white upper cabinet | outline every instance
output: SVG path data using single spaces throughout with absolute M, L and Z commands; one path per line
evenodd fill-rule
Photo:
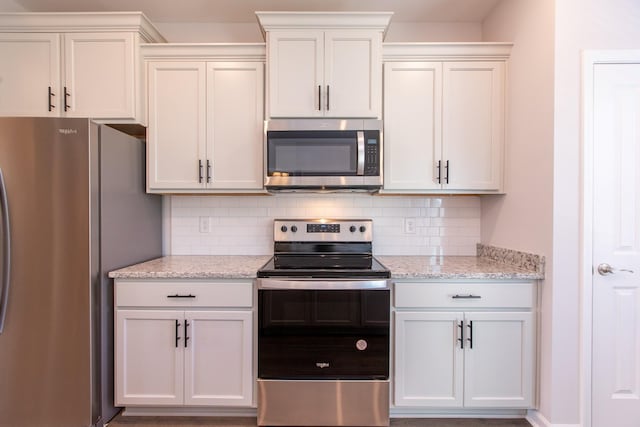
M 52 13 L 0 14 L 0 54 L 3 60 L 0 66 L 0 116 L 15 116 L 88 117 L 99 119 L 109 119 L 113 122 L 129 122 L 144 123 L 145 107 L 143 76 L 139 49 L 140 43 L 165 41 L 144 15 L 138 12 L 126 13 L 88 13 L 76 14 Z
M 273 31 L 268 34 L 268 47 L 269 109 L 271 117 L 322 117 L 324 110 L 322 104 L 322 93 L 324 89 L 323 70 L 324 35 L 322 31 Z
M 386 45 L 384 71 L 384 124 L 385 163 L 384 191 L 391 193 L 498 193 L 503 191 L 503 160 L 505 124 L 506 63 L 510 48 L 510 44 L 460 46 L 423 44 L 419 45 Z
M 504 61 L 476 62 L 444 62 L 443 67 L 442 160 L 444 167 L 442 181 L 443 189 L 499 191 L 502 186 L 502 166 L 505 126 L 504 128 L 505 66 Z
M 325 98 L 325 116 L 334 117 L 368 117 L 377 118 L 381 117 L 382 83 L 381 49 L 382 43 L 382 32 L 359 30 L 343 30 L 325 32 L 325 83 L 326 87 Z
M 149 116 L 147 134 L 148 144 L 147 148 L 148 158 L 148 188 L 153 189 L 185 189 L 204 188 L 204 169 L 206 165 L 206 64 L 202 62 L 180 62 L 168 61 L 166 62 L 150 62 L 148 66 Z
M 36 33 L 0 33 L 0 99 L 0 116 L 58 116 L 58 98 L 60 83 L 60 39 L 58 34 Z
M 257 45 L 232 46 L 182 45 L 146 45 L 143 50 L 147 65 L 149 101 L 149 126 L 147 130 L 148 164 L 148 191 L 155 193 L 176 193 L 263 192 L 264 58 L 264 47 Z
M 69 117 L 136 118 L 136 106 L 136 88 L 140 83 L 136 84 L 135 47 L 137 36 L 130 32 L 120 33 L 77 33 L 64 35 L 64 72 L 65 80 L 61 95 L 62 110 Z
M 384 190 L 437 190 L 441 188 L 434 175 L 434 166 L 441 160 L 442 76 L 442 64 L 437 62 L 390 62 L 385 65 L 384 161 Z
M 256 62 L 208 62 L 207 67 L 207 149 L 209 165 L 209 187 L 215 189 L 262 190 L 264 177 L 263 168 L 263 120 L 264 64 Z
M 380 118 L 382 105 L 382 39 L 391 15 L 385 12 L 374 13 L 256 12 L 265 34 L 267 45 L 267 57 L 268 117 L 275 118 L 299 117 L 310 118 L 321 117 L 344 118 Z

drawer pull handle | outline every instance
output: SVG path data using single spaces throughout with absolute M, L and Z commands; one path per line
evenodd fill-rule
M 168 295 L 167 298 L 196 298 L 196 296 L 191 294 L 185 295 L 176 294 L 174 295 Z
M 453 299 L 479 299 L 482 297 L 479 295 L 472 295 L 474 294 L 462 295 L 457 294 L 452 296 Z

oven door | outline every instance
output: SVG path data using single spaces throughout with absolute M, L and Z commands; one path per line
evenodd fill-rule
M 387 380 L 389 375 L 390 292 L 387 280 L 354 281 L 338 280 L 327 281 L 308 280 L 258 279 L 259 322 L 258 343 L 258 378 L 263 379 L 302 380 Z

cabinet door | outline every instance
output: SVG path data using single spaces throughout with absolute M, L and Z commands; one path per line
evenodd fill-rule
M 62 97 L 59 90 L 60 78 L 60 35 L 43 33 L 32 34 L 26 33 L 0 33 L 0 94 L 0 116 L 56 116 L 60 114 Z M 52 96 L 48 96 L 50 87 Z M 51 101 L 52 109 L 48 108 Z
M 75 117 L 109 118 L 118 119 L 135 119 L 135 76 L 134 63 L 135 53 L 134 34 L 125 32 L 115 33 L 68 33 L 64 35 L 64 87 L 68 93 L 66 116 Z M 64 104 L 64 93 L 60 94 L 60 103 Z
M 326 31 L 325 36 L 325 74 L 325 117 L 364 117 L 381 118 L 382 70 L 381 62 L 382 40 L 382 33 L 375 31 L 347 30 L 341 31 Z
M 384 65 L 385 78 L 384 87 L 385 94 L 384 99 L 385 120 L 384 127 L 384 190 L 416 191 L 440 189 L 441 185 L 437 181 L 437 167 L 441 154 L 442 76 L 442 64 L 435 62 L 389 62 Z
M 443 173 L 448 180 L 443 189 L 468 190 L 500 190 L 502 185 L 502 168 L 504 129 L 504 62 L 449 62 L 443 64 L 443 128 L 442 132 L 443 146 L 442 162 L 446 165 Z
M 224 63 L 211 62 L 207 64 L 207 158 L 211 166 L 209 188 L 224 189 L 262 189 L 264 177 L 263 170 L 263 125 L 264 121 L 263 106 L 264 81 L 263 64 L 254 62 Z
M 466 312 L 465 317 L 465 338 L 469 339 L 466 344 L 465 363 L 465 407 L 477 407 L 526 408 L 531 407 L 533 402 L 534 372 L 534 329 L 533 312 Z
M 324 91 L 323 71 L 324 35 L 323 31 L 289 31 L 271 31 L 267 33 L 267 54 L 269 89 L 268 96 L 270 117 L 321 117 L 324 113 L 322 105 L 323 97 L 320 93 Z
M 252 402 L 254 377 L 252 370 L 252 311 L 187 311 L 186 315 L 188 339 L 185 351 L 185 405 L 251 406 Z
M 148 68 L 149 102 L 148 153 L 148 190 L 195 189 L 204 189 L 206 178 L 206 82 L 205 62 L 149 62 Z
M 134 310 L 116 310 L 115 353 L 115 405 L 183 405 L 183 380 L 184 352 L 182 347 L 184 316 L 182 311 Z
M 431 407 L 461 407 L 463 402 L 463 352 L 460 340 L 462 339 L 460 327 L 463 317 L 462 313 L 450 312 L 396 312 L 395 319 L 395 377 L 394 402 L 396 406 Z

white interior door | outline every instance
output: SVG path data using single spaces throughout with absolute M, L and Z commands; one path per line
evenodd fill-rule
M 593 70 L 593 259 L 594 271 L 592 285 L 593 304 L 592 355 L 592 427 L 637 427 L 640 423 L 640 60 L 639 63 L 595 64 Z M 607 265 L 611 266 L 611 272 L 607 272 Z

